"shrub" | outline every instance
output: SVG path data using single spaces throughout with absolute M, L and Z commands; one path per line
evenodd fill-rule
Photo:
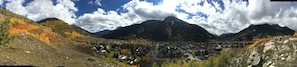
M 130 56 L 132 54 L 129 50 L 125 49 L 122 49 L 121 52 L 122 54 Z
M 8 32 L 10 28 L 9 25 L 9 20 L 5 20 L 2 18 L 0 22 L 0 45 L 8 46 L 13 39 L 13 37 L 8 33 L 10 32 Z
M 142 59 L 147 63 L 151 62 L 150 61 L 150 56 L 146 55 L 147 56 L 143 56 Z
M 74 31 L 72 32 L 64 32 L 64 34 L 70 36 L 72 38 L 85 36 L 79 33 Z

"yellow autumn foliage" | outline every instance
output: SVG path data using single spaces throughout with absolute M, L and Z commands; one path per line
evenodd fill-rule
M 54 33 L 47 29 L 41 29 L 40 26 L 35 25 L 26 23 L 22 20 L 17 18 L 10 18 L 10 25 L 9 23 L 10 27 L 9 32 L 11 34 L 15 34 L 24 33 L 38 39 L 39 40 L 47 44 L 53 46 L 51 47 L 56 48 L 56 45 L 53 45 L 50 40 L 49 36 L 52 35 L 54 35 Z M 29 31 L 33 31 L 35 30 L 42 30 L 42 32 L 40 33 L 33 33 Z
M 86 42 L 80 42 L 80 44 L 88 47 L 91 47 L 91 44 L 89 44 Z
M 53 45 L 50 40 L 49 35 L 52 34 L 53 34 L 53 33 L 46 29 L 44 29 L 43 28 L 42 33 L 38 34 L 34 34 L 26 31 L 25 33 L 34 37 L 35 38 L 36 38 L 45 43 L 52 46 L 54 48 L 56 48 L 56 45 Z
M 11 19 L 10 17 L 10 23 L 13 24 L 17 23 L 18 24 L 25 24 L 25 21 L 22 20 L 17 18 L 12 17 Z
M 146 55 L 147 56 L 143 56 L 142 59 L 147 63 L 149 63 L 151 59 L 150 56 Z
M 11 26 L 10 30 L 8 31 L 12 34 L 16 34 L 22 32 L 28 31 L 37 30 L 41 28 L 35 25 L 27 24 L 18 24 L 20 25 Z
M 72 38 L 85 36 L 77 32 L 72 31 L 74 32 L 64 32 L 64 34 L 65 34 L 71 37 Z
M 40 29 L 40 27 L 36 25 L 28 24 L 23 21 L 23 20 L 16 18 L 10 18 L 10 24 L 9 22 L 10 28 L 9 33 L 12 34 L 17 34 L 22 32 L 26 32 L 27 30 L 27 32 L 32 30 L 36 30 Z
M 129 50 L 125 49 L 122 49 L 120 52 L 125 55 L 131 55 L 132 54 Z
M 255 39 L 256 41 L 251 45 L 248 47 L 251 49 L 264 42 L 268 41 L 272 39 L 272 37 L 269 37 L 265 38 Z
M 7 19 L 0 17 L 0 21 L 5 21 Z

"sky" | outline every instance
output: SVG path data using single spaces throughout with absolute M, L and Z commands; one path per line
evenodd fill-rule
M 162 20 L 168 16 L 174 16 L 191 24 L 195 24 L 200 26 L 204 28 L 208 31 L 213 34 L 220 35 L 226 33 L 236 33 L 252 24 L 261 24 L 265 23 L 274 24 L 278 24 L 281 26 L 286 26 L 294 30 L 297 30 L 297 2 L 270 2 L 270 0 L 0 0 L 0 6 L 9 10 L 13 12 L 27 17 L 32 20 L 37 21 L 47 18 L 52 18 L 54 17 L 63 20 L 69 24 L 73 24 L 77 25 L 86 30 L 92 32 L 97 32 L 105 30 L 113 30 L 118 27 L 122 27 L 140 23 L 147 20 Z

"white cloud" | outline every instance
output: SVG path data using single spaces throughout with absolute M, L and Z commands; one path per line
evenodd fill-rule
M 98 10 L 92 13 L 87 13 L 79 17 L 76 24 L 77 25 L 89 31 L 95 32 L 105 30 L 107 29 L 112 30 L 118 28 L 116 27 L 121 27 L 131 25 L 133 24 L 142 22 L 146 20 L 163 20 L 165 17 L 170 16 L 177 16 L 180 18 L 187 18 L 187 14 L 182 13 L 180 12 L 176 12 L 175 9 L 176 6 L 166 6 L 166 7 L 158 5 L 154 5 L 151 3 L 150 3 L 143 1 L 141 1 L 133 0 L 129 2 L 122 6 L 125 9 L 129 11 L 126 13 L 119 13 L 119 14 L 115 11 L 109 11 L 105 12 L 103 9 L 99 8 L 98 9 Z
M 265 23 L 278 24 L 282 26 L 288 26 L 289 28 L 297 30 L 297 2 L 271 2 L 268 0 L 249 0 L 248 2 L 239 0 L 239 1 L 222 0 L 223 4 L 217 0 L 205 1 L 207 0 L 163 0 L 156 4 L 150 3 L 145 1 L 133 0 L 119 7 L 128 11 L 124 13 L 116 11 L 119 11 L 119 9 L 116 10 L 106 11 L 101 8 L 97 8 L 97 11 L 90 13 L 86 13 L 76 19 L 76 15 L 74 13 L 78 11 L 73 2 L 79 0 L 58 0 L 55 2 L 52 2 L 52 0 L 34 0 L 27 5 L 22 7 L 23 0 L 6 0 L 8 3 L 5 4 L 7 9 L 19 14 L 24 15 L 31 19 L 35 20 L 40 20 L 49 17 L 56 17 L 65 21 L 71 24 L 75 22 L 78 25 L 89 31 L 95 32 L 105 30 L 107 29 L 112 30 L 117 28 L 134 24 L 140 23 L 146 20 L 162 20 L 168 16 L 175 16 L 179 18 L 192 24 L 196 24 L 203 27 L 211 33 L 217 34 L 219 35 L 225 33 L 233 33 L 238 32 L 243 29 L 247 27 L 251 24 L 260 24 Z M 101 0 L 92 0 L 88 3 L 96 4 L 101 6 Z M 0 0 L 0 5 L 4 1 Z M 200 14 L 207 15 L 205 16 L 200 16 Z M 185 12 L 180 12 L 179 10 L 183 10 Z M 200 5 L 201 2 L 204 5 Z M 224 9 L 220 7 L 224 6 Z M 58 4 L 52 4 L 56 3 Z
M 247 27 L 251 24 L 258 24 L 267 23 L 278 24 L 282 26 L 287 26 L 293 29 L 297 29 L 297 24 L 296 18 L 297 14 L 296 5 L 288 2 L 269 2 L 269 0 L 249 0 L 249 4 L 245 1 L 238 1 L 222 0 L 224 9 L 221 8 L 221 4 L 217 1 L 210 1 L 210 2 L 203 0 L 163 0 L 156 5 L 145 1 L 133 0 L 123 5 L 124 10 L 125 9 L 129 11 L 127 13 L 113 14 L 106 13 L 100 14 L 96 14 L 96 12 L 103 12 L 101 11 L 97 11 L 91 14 L 86 14 L 81 17 L 79 17 L 78 21 L 80 25 L 86 29 L 93 30 L 115 29 L 116 27 L 123 26 L 127 26 L 132 24 L 139 23 L 146 20 L 161 20 L 168 16 L 176 16 L 180 19 L 184 20 L 192 24 L 196 24 L 203 27 L 210 32 L 219 35 L 225 33 L 233 33 L 238 32 L 243 29 Z M 188 19 L 189 15 L 185 13 L 176 11 L 178 10 L 183 10 L 188 13 L 195 15 Z M 199 12 L 205 14 L 207 18 L 199 16 Z M 94 23 L 88 18 L 97 19 Z M 94 16 L 105 16 L 103 17 L 92 17 Z M 203 3 L 203 6 L 198 4 Z M 98 25 L 92 25 L 96 23 Z M 107 25 L 112 24 L 114 25 Z
M 0 0 L 0 6 L 3 6 L 4 0 Z
M 243 29 L 247 27 L 251 24 L 260 24 L 265 23 L 278 24 L 282 26 L 287 26 L 292 29 L 297 29 L 296 24 L 297 26 L 297 21 L 292 21 L 297 18 L 296 7 L 295 9 L 296 5 L 291 5 L 294 3 L 290 2 L 269 2 L 269 0 L 249 0 L 249 5 L 245 5 L 248 3 L 244 1 L 237 1 L 223 0 L 225 8 L 225 10 L 221 10 L 222 12 L 223 13 L 217 12 L 216 12 L 215 8 L 219 8 L 215 5 L 219 5 L 218 4 L 214 4 L 215 6 L 211 6 L 209 2 L 205 2 L 203 6 L 198 5 L 192 5 L 192 7 L 195 6 L 193 9 L 198 11 L 188 10 L 186 8 L 181 7 L 181 9 L 185 9 L 186 12 L 194 13 L 196 12 L 200 12 L 205 14 L 209 17 L 207 18 L 200 18 L 197 20 L 197 18 L 187 19 L 185 19 L 189 22 L 194 22 L 190 20 L 196 20 L 194 23 L 203 27 L 209 31 L 209 32 L 214 33 L 219 35 L 223 33 L 233 33 L 238 32 Z M 198 3 L 200 2 L 195 2 Z
M 101 1 L 102 0 L 94 0 L 96 1 L 91 0 L 87 3 L 89 4 L 93 4 L 97 5 L 102 6 Z
M 74 23 L 75 21 L 76 16 L 75 14 L 78 10 L 73 2 L 74 1 L 68 0 L 56 0 L 56 2 L 54 2 L 51 0 L 33 0 L 33 1 L 29 3 L 25 6 L 21 5 L 26 1 L 24 0 L 7 0 L 8 3 L 5 3 L 6 7 L 5 8 L 14 12 L 18 14 L 26 16 L 31 19 L 35 21 L 38 21 L 47 18 L 51 17 L 55 17 L 60 19 L 70 24 Z M 74 0 L 76 1 L 78 0 Z M 55 3 L 57 4 L 54 4 Z

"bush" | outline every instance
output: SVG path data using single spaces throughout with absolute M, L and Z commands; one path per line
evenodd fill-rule
M 132 54 L 129 50 L 125 49 L 122 49 L 121 52 L 122 54 L 130 56 Z
M 147 56 L 143 56 L 142 59 L 147 63 L 149 63 L 151 59 L 150 60 L 150 56 L 146 55 Z
M 13 38 L 9 33 L 10 32 L 8 32 L 10 28 L 9 25 L 9 20 L 1 20 L 0 23 L 0 45 L 8 46 L 9 45 Z

